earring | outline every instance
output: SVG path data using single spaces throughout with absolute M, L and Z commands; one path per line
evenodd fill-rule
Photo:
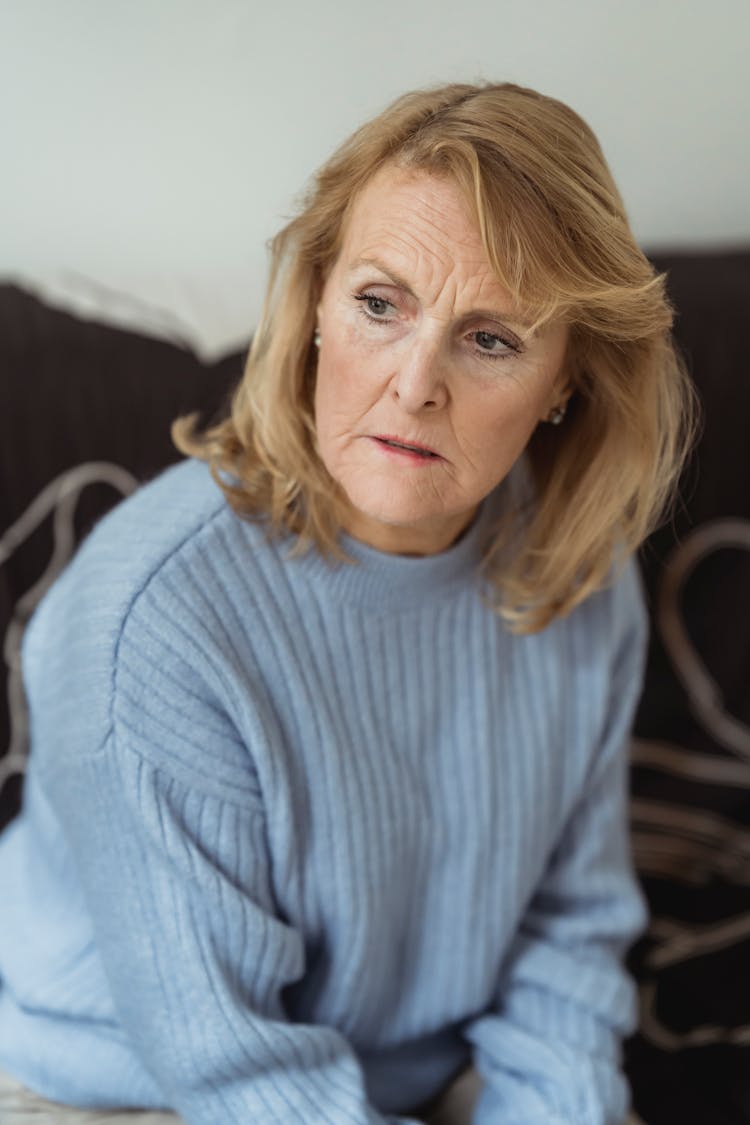
M 317 328 L 314 333 L 313 339 L 313 343 L 316 348 L 319 348 L 321 341 L 321 337 L 320 332 Z
M 547 422 L 555 426 L 560 425 L 565 418 L 566 410 L 566 406 L 562 405 L 554 408 L 550 411 L 546 419 Z

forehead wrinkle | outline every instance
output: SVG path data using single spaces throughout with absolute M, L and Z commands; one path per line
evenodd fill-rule
M 423 174 L 397 175 L 395 184 L 391 170 L 386 188 L 386 177 L 372 181 L 355 204 L 345 236 L 344 252 L 351 265 L 364 259 L 375 260 L 404 280 L 410 292 L 419 287 L 421 299 L 427 296 L 433 306 L 447 297 L 454 316 L 458 299 L 465 308 L 461 316 L 482 309 L 507 318 L 516 312 L 511 298 L 490 265 L 480 234 L 456 188 L 446 196 L 446 181 Z
M 371 230 L 365 230 L 366 243 L 376 247 L 383 243 L 403 254 L 406 260 L 415 261 L 422 257 L 429 259 L 437 259 L 444 268 L 449 269 L 454 257 L 451 239 L 447 237 L 443 226 L 425 220 L 423 215 L 414 213 L 413 209 L 407 207 L 403 213 L 393 213 L 386 216 L 379 216 L 375 219 Z M 377 257 L 378 253 L 372 253 L 368 256 Z
M 464 316 L 474 312 L 491 313 L 498 316 L 516 318 L 517 314 L 507 292 L 485 262 L 473 259 L 457 261 L 452 255 L 437 260 L 431 248 L 421 246 L 418 239 L 412 244 L 406 239 L 399 238 L 393 240 L 384 251 L 383 243 L 373 243 L 352 263 L 356 267 L 366 264 L 378 266 L 409 292 L 433 305 L 449 295 L 451 307 L 457 315 Z
M 384 270 L 401 279 L 410 291 L 414 291 L 415 285 L 423 291 L 422 296 L 429 294 L 431 303 L 436 303 L 441 295 L 451 294 L 451 306 L 455 307 L 463 290 L 470 294 L 470 304 L 475 307 L 496 308 L 499 313 L 508 303 L 508 296 L 485 258 L 475 256 L 457 257 L 454 248 L 442 240 L 436 245 L 423 239 L 412 229 L 388 224 L 372 232 L 360 249 L 354 245 L 351 251 L 360 250 L 353 259 L 352 266 L 365 261 L 380 263 Z

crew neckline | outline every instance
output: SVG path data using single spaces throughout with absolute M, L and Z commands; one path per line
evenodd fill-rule
M 451 590 L 464 587 L 468 576 L 474 573 L 479 581 L 479 571 L 487 540 L 486 533 L 497 512 L 497 492 L 504 491 L 500 485 L 497 491 L 483 501 L 469 526 L 455 543 L 439 553 L 425 556 L 413 556 L 388 553 L 366 544 L 345 533 L 340 534 L 339 543 L 348 560 L 344 560 L 307 553 L 300 560 L 305 558 L 312 580 L 325 582 L 334 598 L 382 610 L 411 608 L 415 609 L 434 602 L 437 595 L 446 596 Z

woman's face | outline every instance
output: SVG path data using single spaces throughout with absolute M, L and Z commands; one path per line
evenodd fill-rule
M 477 228 L 455 184 L 428 173 L 390 168 L 375 175 L 354 205 L 340 254 L 324 286 L 318 308 L 320 340 L 315 397 L 315 412 L 319 453 L 327 469 L 344 491 L 348 504 L 343 527 L 354 537 L 383 551 L 404 554 L 431 554 L 446 549 L 468 525 L 478 505 L 509 472 L 539 421 L 566 398 L 563 371 L 567 329 L 559 323 L 528 339 L 507 292 L 493 274 Z

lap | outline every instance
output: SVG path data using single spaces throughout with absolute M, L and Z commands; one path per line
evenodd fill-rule
M 83 1110 L 47 1100 L 29 1090 L 10 1076 L 0 1071 L 0 1122 L 4 1125 L 110 1125 L 181 1125 L 181 1119 L 174 1113 L 166 1111 L 101 1109 Z
M 426 1125 L 470 1125 L 473 1109 L 481 1088 L 481 1078 L 474 1067 L 469 1067 L 451 1084 L 425 1118 Z
M 47 1100 L 29 1090 L 10 1076 L 0 1071 L 0 1125 L 90 1125 L 181 1125 L 181 1120 L 174 1113 L 163 1111 L 102 1109 L 94 1110 L 83 1110 Z M 478 1092 L 479 1082 L 477 1073 L 472 1069 L 464 1072 L 435 1104 L 425 1119 L 426 1125 L 468 1125 L 471 1119 L 471 1108 Z
M 425 1125 L 471 1125 L 473 1110 L 481 1089 L 481 1079 L 475 1067 L 469 1067 L 458 1077 L 442 1096 L 437 1103 L 425 1117 Z M 630 1113 L 624 1125 L 647 1125 L 634 1113 Z
M 134 1110 L 82 1110 L 61 1105 L 34 1094 L 8 1075 L 0 1071 L 0 1124 L 5 1125 L 111 1125 L 181 1125 L 181 1120 L 176 1114 L 166 1111 Z M 425 1125 L 470 1125 L 473 1109 L 481 1087 L 481 1080 L 477 1071 L 472 1067 L 466 1070 L 454 1081 L 425 1118 Z M 634 1116 L 629 1119 L 629 1125 L 644 1125 Z

